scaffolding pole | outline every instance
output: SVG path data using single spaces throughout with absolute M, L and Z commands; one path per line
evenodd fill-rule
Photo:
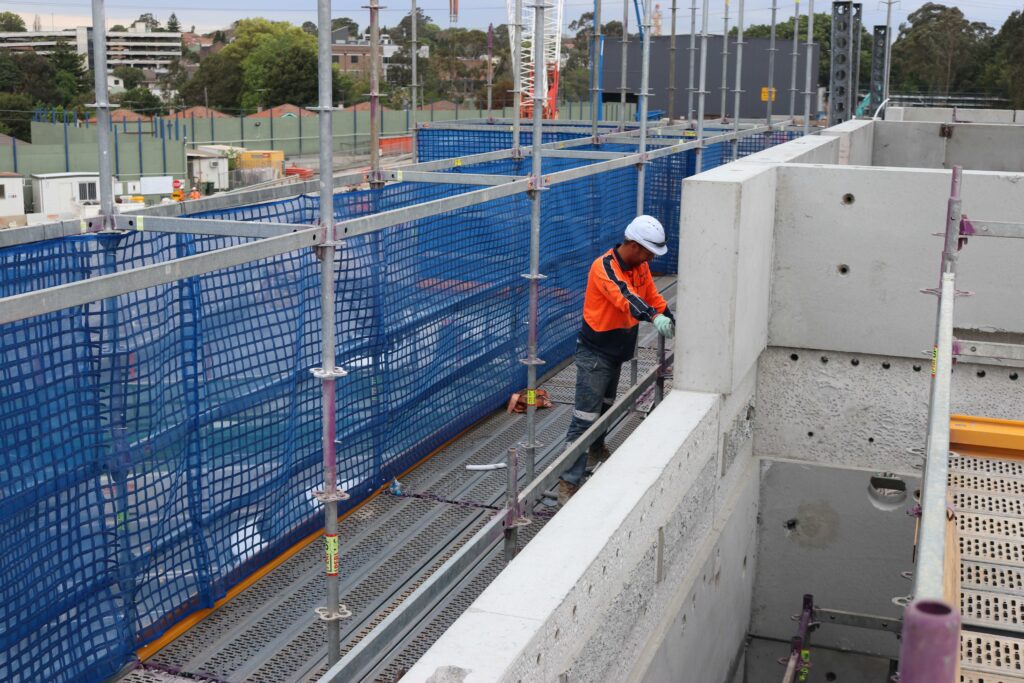
M 675 118 L 676 65 L 676 30 L 677 0 L 672 0 L 671 9 L 671 22 L 670 45 L 669 49 L 670 55 L 668 78 L 669 103 L 668 108 L 668 116 L 670 124 Z
M 814 0 L 808 0 L 808 20 L 806 54 L 805 77 L 804 106 L 804 122 L 803 129 L 804 135 L 810 134 L 810 124 L 811 110 L 813 53 L 814 39 L 813 35 L 814 17 Z
M 728 58 L 729 54 L 728 47 L 729 4 L 729 0 L 725 0 L 724 7 L 722 48 L 722 75 L 720 119 L 722 123 L 726 122 L 728 87 L 727 81 L 728 67 Z
M 379 27 L 379 0 L 371 0 L 368 7 L 370 14 L 370 46 L 371 58 L 370 81 L 370 188 L 381 188 L 384 184 L 380 177 L 380 126 L 378 117 L 379 103 L 380 36 Z
M 113 180 L 110 155 L 110 107 L 107 82 L 106 43 L 105 10 L 103 0 L 92 0 L 91 5 L 93 28 L 94 84 L 96 101 L 92 106 L 97 110 L 97 131 L 99 174 L 99 189 L 101 222 L 100 229 L 109 229 L 113 227 Z
M 317 250 L 320 261 L 322 355 L 322 366 L 311 371 L 322 382 L 322 452 L 324 476 L 323 489 L 314 495 L 324 506 L 325 521 L 324 538 L 325 544 L 326 606 L 315 610 L 319 619 L 326 622 L 328 665 L 339 662 L 341 652 L 340 633 L 340 620 L 352 615 L 340 602 L 340 541 L 338 537 L 338 503 L 348 498 L 348 493 L 337 488 L 336 401 L 336 380 L 345 375 L 345 371 L 335 366 L 335 225 L 333 208 L 332 81 L 331 52 L 331 0 L 318 0 L 318 112 L 320 132 L 319 146 L 320 166 L 319 182 L 320 194 L 320 222 L 323 233 L 322 245 Z
M 796 95 L 798 91 L 797 82 L 798 67 L 799 47 L 799 29 L 800 7 L 799 0 L 796 0 L 793 22 L 793 50 L 791 54 L 791 81 L 789 107 L 789 115 L 792 120 L 795 120 Z
M 417 144 L 418 132 L 418 82 L 417 78 L 418 50 L 417 35 L 418 13 L 416 0 L 411 0 L 411 83 L 410 87 L 411 93 L 412 127 L 412 147 L 414 156 L 414 160 L 418 160 Z
M 643 5 L 644 9 L 643 16 L 642 60 L 639 125 L 639 152 L 637 194 L 637 215 L 643 214 L 644 208 L 644 190 L 646 162 L 644 158 L 646 150 L 648 104 L 649 94 L 649 71 L 651 34 L 652 0 L 644 0 Z
M 766 107 L 766 124 L 770 126 L 772 122 L 773 106 L 775 95 L 774 77 L 775 75 L 775 54 L 777 51 L 776 42 L 777 0 L 772 0 L 771 11 L 770 34 L 769 59 L 768 68 L 768 87 Z
M 531 207 L 529 273 L 523 276 L 529 281 L 528 331 L 527 358 L 522 361 L 527 367 L 527 429 L 525 473 L 527 481 L 534 481 L 537 444 L 536 439 L 536 406 L 537 368 L 544 362 L 537 357 L 538 335 L 539 281 L 545 278 L 539 271 L 541 205 L 543 189 L 541 143 L 543 130 L 542 118 L 546 96 L 546 68 L 540 68 L 535 75 L 533 94 L 532 174 L 530 191 Z M 545 0 L 538 0 L 534 7 L 535 15 L 533 44 L 534 64 L 543 63 Z
M 599 88 L 600 75 L 601 29 L 601 0 L 594 0 L 594 28 L 592 38 L 591 77 L 591 90 L 590 105 L 591 131 L 594 144 L 599 144 L 598 130 Z M 543 68 L 546 73 L 546 64 Z M 543 54 L 535 52 L 535 54 Z
M 709 0 L 703 0 L 701 27 L 701 46 L 699 80 L 697 121 L 698 130 L 697 134 L 698 144 L 696 154 L 695 173 L 700 173 L 702 169 L 705 133 L 704 126 L 707 62 L 708 20 Z
M 696 41 L 696 22 L 697 4 L 696 0 L 692 0 L 691 9 L 691 22 L 688 67 L 689 74 L 688 85 L 687 119 L 692 123 L 694 116 L 695 71 L 696 53 L 697 52 Z
M 626 127 L 627 82 L 628 33 L 629 17 L 629 0 L 624 0 L 623 5 L 622 46 L 621 80 L 620 81 L 620 130 L 624 131 Z
M 743 91 L 741 87 L 742 80 L 744 16 L 744 0 L 739 0 L 738 6 L 737 25 L 737 43 L 734 96 L 734 131 L 737 135 L 732 142 L 732 159 L 735 161 L 738 157 L 738 148 L 739 140 L 741 95 Z
M 487 67 L 487 116 L 490 121 L 493 117 L 492 107 L 493 101 L 492 99 L 493 87 L 493 24 L 489 24 L 487 38 L 487 56 L 488 60 Z
M 522 106 L 522 87 L 521 74 L 522 52 L 522 18 L 523 0 L 515 0 L 514 8 L 515 12 L 514 23 L 512 27 L 514 37 L 513 42 L 513 86 L 514 108 L 512 130 L 512 159 L 522 159 L 522 154 L 520 146 Z

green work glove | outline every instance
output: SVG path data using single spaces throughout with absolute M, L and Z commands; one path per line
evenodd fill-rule
M 670 318 L 662 314 L 659 314 L 654 318 L 653 323 L 659 334 L 668 339 L 672 339 L 674 336 L 674 323 Z

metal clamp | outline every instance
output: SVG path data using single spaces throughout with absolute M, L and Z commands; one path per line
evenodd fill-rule
M 339 604 L 337 608 L 334 612 L 330 612 L 327 607 L 318 607 L 314 608 L 314 612 L 316 613 L 320 620 L 328 622 L 335 621 L 352 617 L 352 612 L 343 604 Z
M 344 501 L 349 499 L 350 495 L 345 491 L 341 489 L 337 489 L 329 492 L 316 489 L 312 494 L 314 498 L 323 503 Z
M 311 374 L 315 377 L 322 380 L 328 380 L 341 378 L 347 376 L 348 373 L 343 368 L 337 367 L 330 369 L 317 367 L 310 369 Z

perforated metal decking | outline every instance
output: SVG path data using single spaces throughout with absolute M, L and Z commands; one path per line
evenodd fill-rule
M 961 551 L 960 604 L 962 618 L 961 649 L 962 683 L 1024 683 L 1024 461 L 990 457 L 972 457 L 957 455 L 950 457 L 949 485 L 956 509 Z
M 496 412 L 403 478 L 405 491 L 431 495 L 445 501 L 378 495 L 342 521 L 339 531 L 342 541 L 342 602 L 354 613 L 342 626 L 343 653 L 351 649 L 497 512 L 460 503 L 502 505 L 506 484 L 503 472 L 470 472 L 464 466 L 502 461 L 509 448 L 524 439 L 524 418 Z M 132 683 L 165 683 L 177 681 L 285 682 L 314 680 L 326 671 L 326 638 L 323 624 L 314 620 L 313 609 L 323 603 L 325 592 L 321 543 L 314 541 L 146 660 L 143 666 L 126 674 L 121 680 Z M 391 652 L 384 653 L 371 679 L 390 681 L 415 662 L 505 566 L 500 546 L 461 579 L 458 587 L 434 606 Z M 571 415 L 576 369 L 570 363 L 543 383 L 556 406 L 538 413 L 538 441 L 542 443 L 538 472 L 561 450 Z M 642 420 L 649 401 L 627 415 L 612 431 L 606 442 L 613 451 Z M 656 358 L 656 335 L 646 325 L 640 341 L 640 375 L 653 368 Z M 520 543 L 526 543 L 542 526 L 547 517 L 536 515 L 532 524 L 520 532 Z M 663 277 L 656 282 L 670 303 L 675 299 L 674 277 Z M 629 387 L 629 366 L 625 366 L 619 388 L 620 395 Z

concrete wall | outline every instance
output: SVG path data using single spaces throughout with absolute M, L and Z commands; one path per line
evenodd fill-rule
M 736 666 L 746 628 L 752 585 L 756 489 L 751 457 L 735 457 L 722 477 L 722 433 L 736 424 L 722 415 L 736 407 L 711 394 L 670 391 L 663 403 L 436 643 L 404 678 L 418 682 L 456 667 L 465 681 L 554 681 L 564 674 L 571 681 L 624 680 L 665 680 L 666 672 L 687 672 L 688 680 L 723 682 Z M 662 580 L 658 580 L 659 531 L 663 536 Z M 685 620 L 697 627 L 679 627 Z
M 821 131 L 820 136 L 839 138 L 839 146 L 837 163 L 845 165 L 871 165 L 873 160 L 873 147 L 875 122 L 871 120 L 851 120 Z M 811 163 L 806 161 L 800 161 L 804 163 Z
M 1024 172 L 1024 125 L 1010 125 L 957 123 L 875 121 L 873 162 L 875 166 L 926 168 L 950 168 L 954 165 L 962 165 L 965 169 L 997 171 Z M 943 125 L 951 130 L 949 138 L 942 135 Z
M 1024 110 L 998 109 L 956 109 L 944 107 L 887 107 L 884 115 L 885 121 L 915 121 L 949 123 L 956 121 L 961 122 L 986 123 L 1024 123 Z
M 921 350 L 932 347 L 936 300 L 920 293 L 919 289 L 936 286 L 942 243 L 933 233 L 943 232 L 951 173 L 946 171 L 790 165 L 779 167 L 770 321 L 768 331 L 768 345 L 919 358 Z M 958 288 L 974 290 L 978 295 L 957 301 L 956 322 L 959 327 L 1024 332 L 1024 307 L 1006 304 L 1017 301 L 1024 286 L 1024 243 L 1019 240 L 976 238 L 960 253 Z M 977 219 L 1015 222 L 1024 214 L 1024 174 L 965 172 L 962 192 L 964 213 Z

